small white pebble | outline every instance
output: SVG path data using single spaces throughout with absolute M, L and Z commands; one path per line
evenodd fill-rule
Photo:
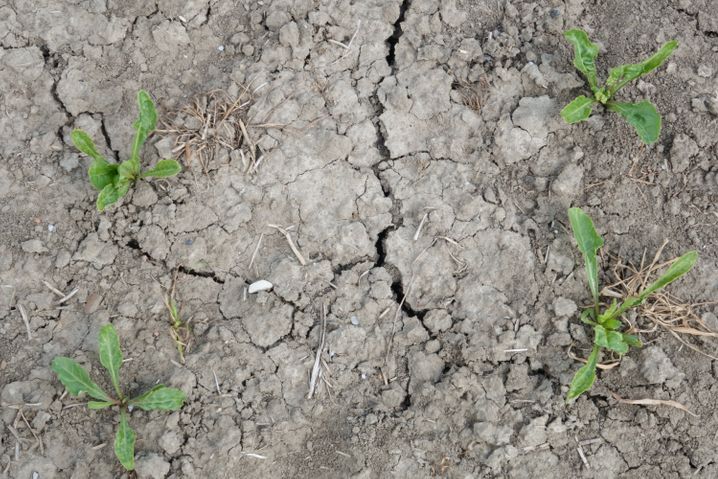
M 713 73 L 713 71 L 711 67 L 707 65 L 703 64 L 702 64 L 698 67 L 697 72 L 698 76 L 700 76 L 704 78 L 708 78 L 712 77 Z
M 48 224 L 48 232 L 52 233 L 53 232 L 56 230 L 56 226 L 53 224 Z
M 356 315 L 352 315 L 350 319 L 351 323 L 356 326 L 359 325 L 359 321 Z
M 262 291 L 267 291 L 273 289 L 273 284 L 266 280 L 260 280 L 251 284 L 248 289 L 249 294 L 253 294 Z
M 217 49 L 219 52 L 223 52 L 225 48 L 224 45 L 219 45 L 217 48 Z

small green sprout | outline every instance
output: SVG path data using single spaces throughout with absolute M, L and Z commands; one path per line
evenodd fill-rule
M 690 251 L 673 261 L 665 273 L 636 296 L 629 296 L 619 305 L 614 299 L 609 307 L 602 311 L 600 307 L 597 252 L 603 245 L 603 240 L 597 233 L 590 217 L 579 208 L 572 208 L 567 211 L 574 237 L 584 258 L 589 288 L 593 299 L 593 306 L 581 313 L 580 320 L 594 328 L 594 345 L 585 365 L 576 372 L 571 382 L 566 400 L 570 402 L 591 388 L 595 380 L 600 351 L 604 348 L 621 356 L 627 353 L 630 347 L 641 347 L 642 343 L 636 336 L 621 330 L 623 324 L 620 318 L 627 311 L 642 304 L 649 296 L 686 274 L 694 265 L 698 257 L 697 251 Z
M 191 336 L 191 329 L 188 321 L 183 320 L 181 313 L 181 309 L 176 302 L 175 297 L 176 276 L 177 272 L 175 271 L 171 286 L 166 292 L 163 298 L 170 317 L 170 334 L 175 344 L 182 364 L 185 364 L 185 354 L 189 348 Z
M 119 371 L 123 360 L 118 336 L 113 326 L 109 324 L 102 327 L 98 336 L 100 362 L 107 369 L 117 398 L 109 395 L 98 385 L 92 381 L 87 371 L 73 359 L 65 357 L 54 357 L 51 367 L 67 391 L 74 397 L 84 393 L 96 400 L 87 402 L 88 408 L 93 410 L 119 406 L 120 412 L 120 420 L 115 439 L 114 448 L 116 456 L 124 468 L 129 471 L 134 470 L 134 449 L 136 434 L 129 426 L 127 413 L 136 407 L 146 411 L 155 410 L 175 411 L 181 408 L 185 400 L 185 394 L 179 389 L 158 385 L 143 394 L 131 399 L 125 396 L 120 387 Z
M 661 117 L 652 103 L 646 100 L 636 103 L 617 102 L 612 100 L 615 94 L 628 83 L 648 73 L 662 65 L 679 44 L 674 39 L 666 43 L 654 55 L 640 63 L 624 65 L 610 69 L 608 80 L 600 87 L 598 82 L 595 62 L 599 52 L 599 47 L 590 41 L 587 34 L 582 29 L 572 29 L 565 32 L 564 36 L 574 47 L 574 65 L 586 78 L 592 93 L 591 97 L 580 95 L 561 110 L 561 115 L 568 124 L 573 124 L 588 119 L 595 103 L 600 103 L 610 110 L 619 114 L 634 127 L 642 141 L 647 144 L 651 144 L 658 140 L 661 127 Z
M 178 174 L 181 170 L 180 164 L 174 159 L 162 159 L 152 168 L 142 171 L 140 159 L 140 150 L 151 133 L 155 130 L 157 121 L 157 114 L 154 103 L 150 95 L 142 89 L 138 93 L 139 118 L 133 125 L 136 131 L 130 158 L 120 163 L 111 163 L 97 151 L 93 141 L 86 132 L 80 129 L 75 129 L 71 134 L 71 138 L 76 148 L 90 157 L 93 161 L 88 171 L 90 183 L 100 192 L 97 199 L 97 209 L 101 212 L 109 205 L 114 203 L 126 195 L 131 185 L 139 178 L 156 177 L 170 177 Z

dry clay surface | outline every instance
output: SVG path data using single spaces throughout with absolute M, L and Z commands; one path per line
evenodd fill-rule
M 697 268 L 671 291 L 694 302 L 718 298 L 718 163 L 718 5 L 715 0 L 646 1 L 290 0 L 158 0 L 8 0 L 0 8 L 0 478 L 127 478 L 111 452 L 117 418 L 112 411 L 91 412 L 67 395 L 48 367 L 53 356 L 71 356 L 102 378 L 95 337 L 107 321 L 116 326 L 125 350 L 124 384 L 135 393 L 160 381 L 187 392 L 187 405 L 173 414 L 133 411 L 130 421 L 137 432 L 137 476 L 152 478 L 577 477 L 581 478 L 718 477 L 718 364 L 659 331 L 644 336 L 647 346 L 626 356 L 618 368 L 600 372 L 595 390 L 568 407 L 563 400 L 577 363 L 566 350 L 585 356 L 591 339 L 576 317 L 588 298 L 581 261 L 567 230 L 566 207 L 582 205 L 594 218 L 610 253 L 637 264 L 669 238 L 668 255 L 694 248 L 702 254 Z M 88 131 L 109 158 L 128 156 L 138 88 L 151 91 L 165 120 L 198 95 L 218 88 L 236 96 L 246 87 L 255 93 L 247 114 L 248 130 L 263 158 L 256 172 L 246 172 L 240 151 L 218 149 L 204 172 L 189 161 L 179 178 L 141 183 L 119 204 L 98 215 L 86 173 L 88 161 L 69 144 L 69 131 L 78 126 Z M 651 98 L 665 117 L 662 137 L 653 147 L 641 146 L 628 125 L 601 111 L 582 125 L 566 126 L 557 112 L 584 88 L 561 32 L 576 25 L 602 43 L 599 70 L 641 58 L 672 37 L 682 44 L 665 67 L 621 93 L 628 100 Z M 177 272 L 177 299 L 194 330 L 185 365 L 180 365 L 161 296 Z M 672 408 L 617 404 L 610 391 L 624 397 L 670 399 L 685 404 L 697 416 Z M 147 164 L 170 152 L 173 138 L 155 133 L 145 154 Z M 318 387 L 309 400 L 309 376 L 322 340 L 322 310 L 327 320 Z M 307 264 L 302 266 L 283 235 L 268 224 L 286 226 Z M 274 289 L 247 296 L 246 286 L 260 278 L 274 283 Z M 715 306 L 702 308 L 703 320 L 718 330 Z M 74 296 L 62 304 L 44 282 Z M 715 342 L 695 343 L 715 355 Z

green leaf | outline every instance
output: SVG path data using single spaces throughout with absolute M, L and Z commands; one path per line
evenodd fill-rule
M 88 173 L 89 179 L 94 188 L 101 191 L 106 186 L 116 181 L 118 177 L 118 165 L 114 163 L 109 163 L 103 159 L 97 160 L 97 159 L 89 166 Z
M 594 345 L 602 347 L 607 347 L 608 342 L 606 329 L 600 325 L 596 325 L 594 328 Z
M 622 323 L 619 319 L 615 318 L 607 318 L 602 324 L 602 326 L 608 330 L 615 330 L 621 327 Z
M 117 180 L 119 181 L 106 185 L 99 194 L 97 200 L 97 208 L 101 213 L 107 206 L 116 202 L 121 198 L 125 196 L 129 189 L 130 183 L 125 180 Z
M 139 169 L 139 153 L 150 133 L 156 128 L 157 118 L 157 114 L 154 103 L 149 93 L 144 90 L 140 90 L 137 97 L 139 113 L 139 117 L 133 126 L 136 130 L 136 134 L 133 146 L 130 160 L 137 165 L 137 169 Z
M 123 396 L 120 388 L 119 377 L 119 373 L 122 362 L 122 354 L 119 339 L 115 330 L 111 324 L 107 324 L 101 328 L 98 339 L 99 345 L 99 350 L 100 362 L 107 370 L 110 376 L 113 385 L 118 397 L 122 399 Z
M 116 433 L 114 447 L 115 455 L 126 470 L 130 471 L 134 469 L 134 450 L 136 435 L 133 430 L 129 426 L 126 413 L 122 410 L 119 426 Z
M 632 296 L 628 296 L 622 303 L 617 314 L 620 315 L 626 311 L 632 308 L 641 304 L 642 300 L 638 297 Z
M 638 297 L 632 296 L 627 298 L 622 304 L 619 310 L 618 315 L 622 314 L 626 311 L 641 304 L 653 293 L 661 289 L 679 278 L 691 270 L 697 260 L 699 254 L 695 251 L 689 251 L 674 261 L 665 273 L 643 291 L 642 291 Z
M 154 410 L 162 410 L 173 411 L 181 408 L 186 398 L 185 394 L 181 390 L 174 388 L 169 388 L 163 385 L 158 385 L 140 396 L 129 401 L 130 406 L 131 405 L 147 411 Z
M 180 163 L 173 159 L 165 159 L 157 162 L 157 164 L 152 168 L 142 173 L 141 177 L 169 177 L 177 175 L 182 169 Z
M 661 289 L 679 278 L 690 271 L 696 263 L 699 254 L 695 251 L 689 251 L 673 262 L 666 272 L 641 293 L 639 298 L 643 301 L 651 294 Z
M 642 141 L 646 144 L 652 144 L 658 139 L 661 128 L 661 117 L 654 105 L 649 101 L 645 100 L 634 104 L 633 103 L 611 102 L 607 103 L 608 109 L 618 113 L 626 119 L 634 128 Z
M 595 61 L 599 52 L 599 47 L 590 41 L 586 32 L 580 29 L 572 29 L 563 33 L 565 37 L 574 47 L 574 65 L 579 71 L 583 73 L 587 80 L 591 89 L 595 93 L 597 90 L 597 78 Z
M 586 120 L 590 117 L 595 100 L 582 95 L 580 95 L 562 109 L 560 113 L 566 123 L 571 124 Z
M 112 398 L 105 393 L 102 388 L 93 382 L 84 368 L 73 359 L 65 357 L 55 357 L 52 362 L 51 368 L 56 374 L 63 385 L 72 396 L 77 396 L 83 392 L 94 398 L 104 402 L 112 402 Z
M 592 326 L 596 325 L 596 322 L 592 320 L 595 318 L 595 313 L 594 309 L 587 309 L 583 311 L 582 312 L 580 316 L 580 321 L 584 323 Z
M 623 339 L 623 334 L 615 331 L 608 331 L 603 326 L 597 325 L 594 329 L 595 332 L 594 343 L 597 346 L 609 349 L 621 354 L 628 352 L 628 344 L 625 343 Z
M 615 299 L 614 299 L 611 304 L 609 308 L 599 315 L 598 319 L 598 323 L 606 327 L 606 323 L 612 320 L 616 316 L 618 309 L 618 305 Z M 608 329 L 613 329 L 612 327 Z
M 102 409 L 110 407 L 115 404 L 114 402 L 102 401 L 90 401 L 87 405 L 89 409 L 93 410 Z
M 612 97 L 615 93 L 628 83 L 648 73 L 662 65 L 666 60 L 678 46 L 678 41 L 672 40 L 663 45 L 654 55 L 640 63 L 623 65 L 614 68 L 610 70 L 609 77 L 606 82 L 606 86 L 608 97 Z
M 571 208 L 567 211 L 572 230 L 580 251 L 583 254 L 589 287 L 594 300 L 594 304 L 598 304 L 599 295 L 597 257 L 596 256 L 597 252 L 603 245 L 603 239 L 597 234 L 592 221 L 580 208 Z
M 71 134 L 71 139 L 76 148 L 93 159 L 93 161 L 88 171 L 88 175 L 91 183 L 96 189 L 101 190 L 108 184 L 114 181 L 117 174 L 117 165 L 107 161 L 105 157 L 98 152 L 92 140 L 87 133 L 79 129 L 74 129 Z
M 622 355 L 628 353 L 629 345 L 624 341 L 622 333 L 615 331 L 608 331 L 607 334 L 608 343 L 607 348 L 616 352 Z
M 642 347 L 642 343 L 638 337 L 634 335 L 627 334 L 623 334 L 623 341 L 626 343 L 631 347 Z
M 76 129 L 71 132 L 71 139 L 75 147 L 83 153 L 92 158 L 93 160 L 107 163 L 105 157 L 98 152 L 93 141 L 86 132 L 80 129 Z
M 595 345 L 592 351 L 588 358 L 587 363 L 576 372 L 571 382 L 567 396 L 566 401 L 569 402 L 575 399 L 583 393 L 589 390 L 595 381 L 596 375 L 596 366 L 598 361 L 599 347 Z
M 136 179 L 139 175 L 141 170 L 139 164 L 131 160 L 126 160 L 119 164 L 118 170 L 119 178 L 123 180 L 131 181 Z

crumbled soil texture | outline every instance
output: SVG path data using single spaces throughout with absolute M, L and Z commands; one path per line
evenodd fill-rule
M 566 208 L 578 204 L 589 212 L 606 241 L 602 265 L 608 273 L 616 256 L 637 264 L 669 238 L 665 258 L 696 248 L 701 254 L 697 268 L 670 291 L 693 303 L 718 297 L 718 163 L 718 4 L 713 0 L 648 1 L 360 0 L 23 1 L 11 0 L 0 5 L 0 277 L 0 476 L 10 478 L 128 477 L 114 457 L 112 445 L 117 418 L 113 411 L 89 411 L 67 394 L 48 367 L 55 355 L 72 356 L 101 378 L 96 339 L 99 328 L 110 321 L 118 330 L 126 354 L 122 381 L 133 393 L 160 382 L 184 389 L 189 401 L 179 413 L 133 411 L 129 420 L 137 433 L 137 476 L 156 478 L 615 477 L 718 478 L 716 362 L 686 347 L 664 329 L 642 336 L 648 345 L 627 355 L 618 367 L 600 372 L 594 389 L 569 406 L 563 402 L 569 381 L 580 363 L 566 352 L 585 357 L 591 340 L 577 313 L 589 301 L 581 260 L 567 229 Z M 587 123 L 563 125 L 558 110 L 587 87 L 572 66 L 572 51 L 561 32 L 581 26 L 602 46 L 598 70 L 644 58 L 670 38 L 682 44 L 662 69 L 620 92 L 627 102 L 650 98 L 664 116 L 660 141 L 647 148 L 617 115 L 599 110 Z M 143 87 L 154 94 L 164 123 L 216 141 L 201 154 L 191 147 L 175 149 L 178 130 L 155 133 L 145 151 L 146 164 L 176 153 L 186 168 L 177 178 L 139 183 L 123 201 L 98 215 L 87 175 L 89 160 L 70 145 L 69 134 L 76 126 L 87 130 L 110 159 L 126 158 L 132 141 L 136 91 Z M 176 298 L 193 329 L 185 364 L 180 363 L 162 296 L 177 272 Z M 230 128 L 208 128 L 182 108 L 210 109 L 218 90 L 229 98 L 247 98 Z M 669 407 L 619 404 L 610 392 L 625 398 L 674 399 L 697 415 Z M 718 330 L 715 305 L 699 309 L 705 323 Z M 310 399 L 310 377 L 321 343 L 320 374 Z M 274 289 L 249 295 L 246 286 L 263 278 Z M 268 225 L 285 227 L 306 264 L 302 265 L 282 232 Z M 688 340 L 715 356 L 712 338 Z M 44 282 L 73 297 L 63 302 Z

